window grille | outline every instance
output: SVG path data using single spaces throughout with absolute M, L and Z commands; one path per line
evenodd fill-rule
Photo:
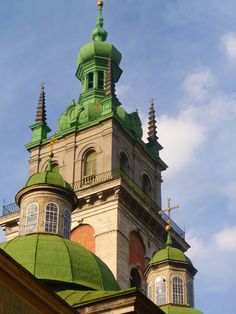
M 33 203 L 28 206 L 26 216 L 26 233 L 30 233 L 37 232 L 38 220 L 38 213 L 39 205 L 37 203 Z
M 175 276 L 173 279 L 173 303 L 178 304 L 183 304 L 183 281 L 179 276 Z
M 46 205 L 45 218 L 45 232 L 56 233 L 58 232 L 58 205 L 54 203 L 49 203 Z

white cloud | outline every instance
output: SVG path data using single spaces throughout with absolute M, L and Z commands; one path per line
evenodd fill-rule
M 195 108 L 191 108 L 191 107 L 181 112 L 177 117 L 169 117 L 165 115 L 160 117 L 159 127 L 158 127 L 161 144 L 166 148 L 161 152 L 161 156 L 170 167 L 170 174 L 173 175 L 192 164 L 192 163 L 196 161 L 196 153 L 197 149 L 204 141 L 206 137 L 206 130 L 204 126 L 195 119 L 196 112 Z
M 224 35 L 221 40 L 221 45 L 225 52 L 227 57 L 232 61 L 236 61 L 236 33 L 230 32 L 225 34 Z
M 186 77 L 183 84 L 183 88 L 185 95 L 193 101 L 200 101 L 205 97 L 208 92 L 209 88 L 214 84 L 214 77 L 209 68 L 205 68 L 198 71 L 196 71 L 186 76 Z
M 233 252 L 235 252 L 236 254 L 236 226 L 234 226 L 232 227 L 226 228 L 215 234 L 213 237 L 215 243 L 217 248 L 222 251 Z

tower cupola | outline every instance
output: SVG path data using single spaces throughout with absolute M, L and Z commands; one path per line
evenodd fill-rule
M 48 161 L 48 164 L 45 170 L 34 174 L 29 177 L 24 188 L 19 191 L 16 196 L 16 204 L 21 208 L 19 235 L 24 235 L 34 233 L 48 233 L 57 234 L 68 239 L 70 238 L 71 220 L 71 213 L 76 208 L 77 202 L 77 197 L 73 190 L 60 174 L 58 167 L 53 164 L 52 158 L 53 154 L 51 154 Z
M 167 238 L 165 246 L 163 249 L 159 250 L 154 254 L 145 271 L 145 275 L 147 282 L 147 291 L 148 297 L 166 313 L 197 314 L 201 314 L 203 313 L 194 308 L 194 277 L 197 272 L 189 258 L 185 255 L 183 251 L 174 246 L 171 234 L 172 230 L 171 223 L 170 214 L 172 210 L 179 207 L 179 205 L 170 208 L 170 198 L 168 201 L 168 208 L 165 210 L 168 214 L 167 226 L 165 228 L 167 234 Z M 162 216 L 163 211 L 159 212 Z

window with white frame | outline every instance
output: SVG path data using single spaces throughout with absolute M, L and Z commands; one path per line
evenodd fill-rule
M 39 205 L 37 203 L 33 203 L 29 205 L 26 212 L 26 233 L 30 233 L 37 232 L 38 222 L 38 215 Z
M 68 209 L 64 209 L 64 229 L 63 234 L 65 238 L 69 239 L 70 237 L 71 220 L 71 216 L 69 211 Z
M 173 277 L 173 303 L 176 304 L 183 304 L 183 281 L 181 277 L 177 276 Z
M 58 232 L 58 213 L 59 209 L 57 204 L 52 202 L 46 205 L 45 216 L 45 229 L 44 227 L 45 232 L 56 233 Z
M 162 305 L 167 303 L 167 286 L 165 277 L 158 277 L 156 280 L 156 289 L 157 305 Z
M 192 280 L 188 280 L 187 289 L 188 304 L 192 307 L 194 307 L 194 291 L 193 282 Z

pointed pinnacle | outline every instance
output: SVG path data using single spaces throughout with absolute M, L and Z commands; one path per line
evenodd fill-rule
M 156 141 L 158 139 L 157 134 L 157 130 L 155 115 L 154 103 L 154 99 L 151 99 L 150 111 L 149 112 L 148 130 L 148 135 L 147 140 L 150 142 Z
M 45 99 L 45 95 L 44 86 L 43 83 L 41 87 L 40 94 L 38 104 L 36 116 L 35 121 L 37 123 L 45 123 L 46 125 L 46 114 Z

